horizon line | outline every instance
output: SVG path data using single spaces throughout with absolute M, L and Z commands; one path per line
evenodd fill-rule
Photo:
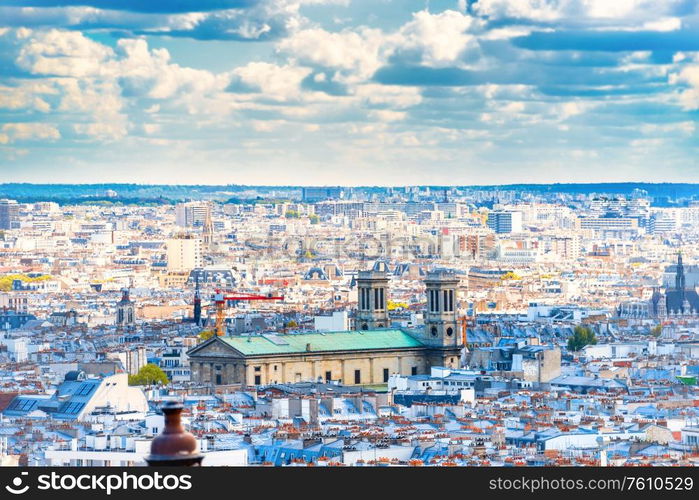
M 156 186 L 189 187 L 203 186 L 210 187 L 252 187 L 275 188 L 331 188 L 335 187 L 350 188 L 392 188 L 415 187 L 455 188 L 470 187 L 478 188 L 489 187 L 530 186 L 578 186 L 607 185 L 611 186 L 635 184 L 646 185 L 699 185 L 699 181 L 668 182 L 654 181 L 641 181 L 632 180 L 626 181 L 572 182 L 522 182 L 483 184 L 379 184 L 370 185 L 322 184 L 224 184 L 190 183 L 166 183 L 112 182 L 107 181 L 97 182 L 0 182 L 0 186 L 20 185 L 37 186 L 98 186 L 103 185 L 126 186 Z

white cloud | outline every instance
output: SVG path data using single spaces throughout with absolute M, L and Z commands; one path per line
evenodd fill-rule
M 387 122 L 404 120 L 407 114 L 404 112 L 389 110 L 371 110 L 368 115 L 373 118 L 379 121 Z
M 301 64 L 344 70 L 344 81 L 356 82 L 368 79 L 385 61 L 387 56 L 386 39 L 383 33 L 378 29 L 360 28 L 352 31 L 348 30 L 336 33 L 329 32 L 320 28 L 313 28 L 298 31 L 278 44 L 278 51 L 296 60 Z
M 667 17 L 656 20 L 648 21 L 643 24 L 643 29 L 653 31 L 672 31 L 680 29 L 682 26 L 682 19 L 675 17 Z
M 237 68 L 230 73 L 237 80 L 263 94 L 264 98 L 279 101 L 287 101 L 301 98 L 301 93 L 300 85 L 303 79 L 311 73 L 312 69 L 289 65 L 281 66 L 265 62 L 253 62 Z
M 413 19 L 402 27 L 396 36 L 391 38 L 396 50 L 403 51 L 417 50 L 421 56 L 421 64 L 437 67 L 454 65 L 468 49 L 477 49 L 478 45 L 475 36 L 467 31 L 480 23 L 470 16 L 453 10 L 449 10 L 436 14 L 424 10 L 413 14 Z
M 574 25 L 587 21 L 614 21 L 621 25 L 638 25 L 639 20 L 657 23 L 660 18 L 669 17 L 673 13 L 674 9 L 682 4 L 683 0 L 521 0 L 480 0 L 472 5 L 475 13 L 493 19 L 523 19 L 538 22 L 569 22 Z M 662 24 L 655 24 L 662 29 L 667 29 L 670 25 L 667 21 Z
M 684 109 L 689 110 L 694 110 L 699 109 L 699 65 L 689 65 L 681 69 L 678 73 L 674 73 L 669 76 L 669 84 L 682 84 L 688 87 L 680 93 L 680 102 Z
M 111 48 L 93 41 L 78 32 L 69 32 L 52 29 L 46 32 L 31 32 L 31 37 L 21 49 L 17 61 L 18 66 L 32 73 L 41 75 L 83 77 L 91 77 L 100 76 L 109 70 L 103 64 L 115 55 Z
M 4 86 L 0 85 L 0 108 L 15 110 L 20 109 L 34 110 L 42 112 L 50 112 L 50 105 L 43 97 L 47 95 L 54 95 L 58 93 L 55 87 L 49 83 L 29 81 L 23 81 L 15 86 Z
M 127 135 L 128 131 L 125 118 L 117 121 L 100 121 L 89 123 L 83 123 L 75 124 L 74 127 L 75 132 L 92 138 L 101 141 L 117 140 Z
M 395 86 L 375 84 L 365 84 L 357 86 L 355 95 L 365 102 L 373 106 L 385 106 L 400 109 L 406 108 L 417 105 L 422 101 L 422 97 L 418 88 L 405 86 Z
M 58 129 L 53 125 L 45 123 L 31 122 L 21 122 L 19 123 L 5 123 L 0 129 L 5 137 L 5 142 L 10 142 L 36 139 L 43 140 L 55 140 L 60 139 L 61 135 Z

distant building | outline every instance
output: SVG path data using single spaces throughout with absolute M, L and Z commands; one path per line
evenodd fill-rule
M 5 416 L 17 417 L 45 415 L 57 420 L 79 421 L 94 411 L 100 408 L 108 409 L 113 414 L 136 413 L 145 414 L 148 408 L 146 397 L 140 388 L 128 386 L 128 377 L 126 373 L 112 375 L 102 378 L 88 378 L 83 371 L 71 371 L 66 374 L 64 381 L 52 395 L 19 395 L 14 398 L 3 412 Z
M 327 331 L 327 332 L 349 330 L 349 321 L 347 311 L 335 311 L 329 316 L 314 316 L 314 327 L 315 331 Z
M 202 250 L 202 240 L 192 235 L 181 235 L 180 237 L 167 240 L 167 267 L 169 271 L 184 271 L 202 267 L 203 263 Z
M 18 227 L 19 223 L 19 205 L 16 200 L 0 199 L 0 229 L 14 229 Z
M 468 363 L 469 368 L 496 372 L 507 378 L 518 378 L 529 382 L 546 383 L 561 374 L 561 351 L 557 346 L 529 345 L 522 341 L 518 342 L 489 347 L 477 348 L 471 352 Z
M 656 213 L 651 216 L 649 220 L 648 231 L 651 234 L 655 235 L 675 231 L 678 225 L 677 219 L 670 214 L 662 213 Z
M 295 334 L 280 334 L 214 337 L 188 351 L 193 382 L 214 385 L 238 384 L 251 385 L 326 380 L 338 380 L 347 385 L 359 385 L 387 383 L 392 373 L 411 375 L 428 373 L 432 366 L 459 367 L 463 347 L 462 338 L 458 331 L 456 289 L 459 281 L 453 273 L 441 270 L 428 273 L 425 281 L 428 298 L 424 329 L 416 330 L 388 328 L 386 277 L 385 269 L 380 268 L 363 275 L 358 281 L 359 290 L 364 290 L 363 309 L 358 312 L 358 327 L 356 331 L 344 331 Z
M 302 201 L 310 203 L 320 201 L 344 199 L 345 189 L 342 187 L 304 187 L 302 190 Z
M 671 266 L 675 273 L 674 282 L 667 283 L 670 280 L 665 279 L 666 286 L 663 292 L 657 287 L 648 301 L 641 301 L 627 302 L 620 304 L 617 313 L 620 317 L 629 318 L 662 318 L 694 316 L 699 316 L 699 294 L 696 293 L 694 276 L 691 285 L 687 283 L 681 252 L 677 258 L 677 265 Z
M 126 362 L 124 365 L 126 370 L 128 374 L 132 375 L 136 375 L 140 370 L 143 367 L 147 364 L 147 357 L 146 350 L 144 346 L 139 346 L 132 349 L 128 349 L 125 354 Z
M 191 270 L 186 281 L 189 286 L 198 284 L 202 285 L 214 285 L 223 288 L 233 288 L 236 284 L 237 280 L 231 269 L 226 267 L 218 267 L 209 266 L 202 268 L 196 268 Z
M 522 232 L 522 213 L 515 211 L 495 211 L 488 213 L 487 226 L 498 234 L 513 233 L 517 233 Z
M 54 312 L 48 317 L 48 321 L 54 325 L 60 327 L 72 326 L 78 324 L 78 316 L 77 312 L 73 309 L 70 310 Z
M 674 287 L 666 290 L 665 295 L 665 307 L 668 315 L 677 314 L 699 314 L 699 296 L 696 291 L 692 288 L 687 287 L 684 273 L 684 269 L 681 252 L 679 254 L 676 269 L 676 275 Z
M 20 312 L 10 309 L 0 309 L 0 329 L 4 330 L 8 330 L 20 328 L 29 321 L 37 319 L 34 315 L 24 312 Z
M 117 303 L 116 320 L 116 326 L 131 326 L 135 324 L 135 307 L 129 296 L 129 290 L 125 288 L 122 291 L 122 299 Z
M 587 229 L 598 231 L 619 231 L 628 230 L 637 231 L 639 226 L 638 219 L 631 217 L 607 216 L 601 217 L 582 217 L 577 219 L 577 227 L 582 230 Z
M 211 205 L 207 202 L 187 202 L 187 203 L 178 203 L 175 208 L 175 222 L 177 226 L 185 228 L 202 225 L 203 226 L 206 220 L 211 217 Z

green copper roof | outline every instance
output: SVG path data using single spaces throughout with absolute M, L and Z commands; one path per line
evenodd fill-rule
M 423 347 L 422 343 L 399 329 L 381 329 L 381 330 L 347 331 L 301 334 L 226 337 L 220 337 L 220 339 L 245 355 L 285 354 L 290 353 L 337 351 L 408 348 Z M 306 349 L 310 343 L 310 350 Z

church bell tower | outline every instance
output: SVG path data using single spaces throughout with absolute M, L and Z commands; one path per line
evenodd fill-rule
M 131 326 L 135 324 L 135 304 L 130 300 L 128 287 L 122 290 L 122 295 L 121 300 L 117 303 L 116 326 Z
M 450 368 L 459 368 L 462 356 L 463 343 L 459 327 L 457 300 L 456 294 L 460 281 L 454 272 L 447 270 L 435 270 L 428 273 L 425 280 L 427 300 L 427 305 L 424 315 L 424 332 L 421 340 L 428 348 L 428 358 L 430 366 L 438 366 Z
M 456 293 L 459 283 L 458 277 L 452 272 L 443 270 L 429 272 L 425 280 L 427 300 L 427 308 L 425 312 L 425 338 L 432 345 L 436 345 L 454 347 L 460 345 L 457 314 Z
M 388 277 L 385 270 L 374 269 L 367 271 L 359 271 L 356 282 L 358 287 L 358 310 L 356 320 L 356 330 L 369 330 L 389 327 L 388 308 L 387 309 L 388 294 Z

